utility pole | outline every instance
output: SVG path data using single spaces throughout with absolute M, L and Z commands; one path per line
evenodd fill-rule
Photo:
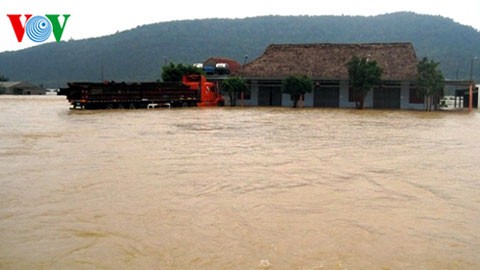
M 244 66 L 245 66 L 248 59 L 248 55 L 245 55 L 244 62 L 241 68 L 242 69 L 241 72 L 241 77 L 243 81 L 244 73 Z M 245 105 L 244 104 L 244 91 L 242 91 L 241 94 L 241 106 Z
M 477 59 L 476 55 L 474 58 L 473 56 L 471 60 L 470 71 L 470 75 L 469 92 L 469 112 L 472 112 L 473 110 L 473 61 Z

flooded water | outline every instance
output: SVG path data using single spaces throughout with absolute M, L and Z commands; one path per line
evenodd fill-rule
M 1 96 L 0 104 L 0 269 L 382 269 L 480 269 L 480 145 L 480 113 L 395 111 L 334 109 L 246 108 L 71 111 L 63 97 L 17 97 Z

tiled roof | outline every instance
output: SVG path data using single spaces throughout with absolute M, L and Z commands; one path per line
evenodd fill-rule
M 0 82 L 0 87 L 8 88 L 16 86 L 22 83 L 19 81 L 3 81 L 5 82 Z
M 216 57 L 212 57 L 208 59 L 202 64 L 206 65 L 208 63 L 212 63 L 216 64 L 220 63 L 224 63 L 228 64 L 229 67 L 231 72 L 234 73 L 238 70 L 240 69 L 241 65 L 236 61 L 228 58 Z

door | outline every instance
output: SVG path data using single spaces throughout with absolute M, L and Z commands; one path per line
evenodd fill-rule
M 275 86 L 261 86 L 259 87 L 258 96 L 258 105 L 261 106 L 281 106 L 282 104 L 282 96 L 281 87 Z
M 375 88 L 374 90 L 373 97 L 374 101 L 373 106 L 374 108 L 389 109 L 400 109 L 401 105 L 401 101 L 400 98 L 401 96 L 401 92 L 400 88 L 387 88 L 384 87 L 380 88 Z
M 329 107 L 334 108 L 339 107 L 339 87 L 336 87 L 332 86 L 326 87 L 316 86 L 314 90 L 314 107 Z

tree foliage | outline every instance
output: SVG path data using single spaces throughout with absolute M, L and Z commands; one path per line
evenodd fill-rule
M 293 108 L 296 108 L 300 97 L 306 93 L 308 93 L 312 92 L 313 88 L 313 81 L 309 78 L 306 76 L 289 76 L 283 80 L 282 83 L 282 92 L 290 95 L 293 101 Z
M 182 80 L 182 76 L 184 75 L 195 74 L 203 74 L 203 71 L 200 69 L 191 65 L 184 65 L 180 63 L 180 64 L 176 65 L 172 63 L 169 64 L 162 67 L 162 72 L 161 77 L 164 82 L 178 82 Z
M 444 77 L 439 67 L 440 63 L 430 60 L 426 56 L 418 63 L 417 68 L 418 72 L 417 73 L 416 84 L 419 97 L 420 96 L 424 96 L 424 103 L 426 111 L 430 111 L 436 108 L 436 104 L 438 104 L 439 99 L 443 96 L 444 82 Z
M 0 82 L 5 81 L 9 81 L 9 78 L 5 76 L 0 74 Z
M 237 97 L 239 93 L 245 93 L 249 90 L 244 79 L 240 77 L 230 77 L 223 81 L 222 86 L 222 90 L 224 93 L 228 93 L 230 100 L 230 105 L 232 106 L 236 106 Z
M 360 58 L 355 56 L 347 63 L 348 69 L 350 85 L 356 98 L 356 107 L 363 110 L 365 98 L 369 91 L 376 85 L 380 83 L 383 70 L 378 66 L 376 61 L 372 61 L 367 58 Z

